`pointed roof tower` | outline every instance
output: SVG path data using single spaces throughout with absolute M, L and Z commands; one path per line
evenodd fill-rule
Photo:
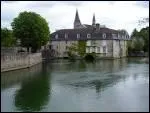
M 80 23 L 81 24 L 79 17 L 78 10 L 76 8 L 76 13 L 74 23 Z
M 76 13 L 74 23 L 76 22 L 81 23 L 79 18 L 78 11 L 76 8 Z
M 95 14 L 94 12 L 93 16 L 92 25 L 96 25 Z
M 74 29 L 81 28 L 82 26 L 82 25 L 79 18 L 78 11 L 76 8 L 76 13 L 74 23 Z

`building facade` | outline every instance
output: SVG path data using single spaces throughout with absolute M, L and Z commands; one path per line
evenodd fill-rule
M 81 24 L 81 22 L 79 18 L 78 11 L 76 11 L 76 13 L 74 23 L 74 28 L 72 29 L 62 29 L 52 33 L 50 38 L 51 48 L 54 52 L 54 57 L 60 57 L 60 58 L 64 57 L 68 57 L 68 48 L 74 44 L 78 45 L 79 41 L 84 41 L 85 43 L 85 54 L 92 53 L 97 53 L 95 54 L 99 57 L 118 58 L 127 56 L 127 41 L 130 40 L 129 36 L 126 30 L 116 30 L 105 27 L 105 25 L 101 25 L 97 23 L 96 24 L 95 15 L 93 15 L 92 24 L 92 25 L 85 24 Z M 78 55 L 79 55 L 77 51 L 75 54 Z

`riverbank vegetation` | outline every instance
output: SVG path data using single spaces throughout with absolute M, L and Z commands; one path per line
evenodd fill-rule
M 13 34 L 13 31 L 6 28 L 1 28 L 1 47 L 11 47 L 16 46 L 16 41 L 17 43 L 16 39 Z
M 147 28 L 143 28 L 139 31 L 138 32 L 135 28 L 131 35 L 131 41 L 128 41 L 128 51 L 131 52 L 138 51 L 149 52 L 149 27 L 145 27 Z

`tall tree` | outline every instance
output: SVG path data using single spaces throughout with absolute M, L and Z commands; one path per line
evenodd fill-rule
M 41 48 L 41 46 L 45 45 L 49 40 L 50 33 L 49 29 L 48 24 L 45 19 L 38 14 L 37 14 L 33 12 L 28 12 L 24 11 L 26 12 L 21 12 L 18 17 L 14 18 L 13 22 L 11 24 L 14 34 L 17 39 L 20 39 L 21 43 L 21 44 L 23 47 L 27 47 L 28 52 L 29 51 L 29 47 L 31 47 L 32 51 L 32 52 L 36 52 L 37 50 Z
M 149 27 L 145 27 L 147 28 L 142 28 L 139 33 L 140 37 L 143 37 L 141 38 L 145 41 L 144 42 L 143 50 L 147 52 L 149 51 Z

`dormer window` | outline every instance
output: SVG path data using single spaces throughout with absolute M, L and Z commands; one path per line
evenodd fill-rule
M 103 37 L 105 40 L 106 36 L 106 33 L 103 33 Z
M 58 39 L 58 34 L 56 34 L 55 37 L 55 39 Z
M 87 38 L 91 38 L 91 34 L 87 34 Z
M 65 39 L 69 38 L 68 37 L 68 34 L 65 34 Z
M 80 37 L 80 34 L 77 34 L 77 39 L 81 38 Z

